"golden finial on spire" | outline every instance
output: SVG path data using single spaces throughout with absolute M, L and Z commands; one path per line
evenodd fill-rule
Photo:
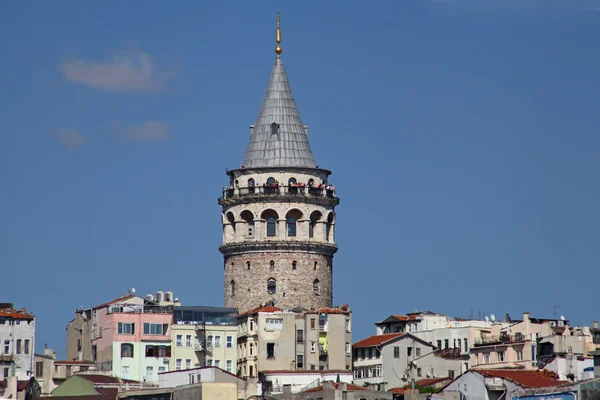
M 281 53 L 282 53 L 282 49 L 280 45 L 281 41 L 280 21 L 280 15 L 278 11 L 277 14 L 277 19 L 276 38 L 277 46 L 275 50 L 276 54 L 277 54 L 277 58 L 279 58 Z

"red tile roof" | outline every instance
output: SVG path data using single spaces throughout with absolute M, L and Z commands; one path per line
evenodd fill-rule
M 29 385 L 30 381 L 26 380 L 27 381 L 23 381 L 19 380 L 17 384 L 17 391 L 22 391 L 26 390 L 27 386 Z
M 549 372 L 545 370 L 541 371 L 537 370 L 520 370 L 496 369 L 480 370 L 478 369 L 473 371 L 486 377 L 495 378 L 501 378 L 506 379 L 526 388 L 540 388 L 560 385 L 562 382 L 551 376 Z
M 359 386 L 351 384 L 347 384 L 347 391 L 363 391 L 367 390 L 366 388 Z M 306 390 L 304 393 L 317 392 L 324 390 L 322 385 L 317 387 Z M 338 389 L 342 384 L 340 383 L 332 383 L 334 389 Z
M 397 387 L 389 390 L 392 394 L 405 394 L 411 388 L 401 387 Z
M 416 385 L 417 384 L 424 387 L 430 386 L 443 382 L 447 381 L 451 381 L 452 379 L 448 377 L 444 377 L 442 378 L 429 378 L 423 379 L 416 381 Z
M 30 313 L 25 310 L 26 309 L 21 310 L 11 309 L 0 309 L 0 317 L 16 319 L 17 320 L 33 320 L 34 316 Z
M 51 396 L 49 397 L 53 400 L 103 400 L 116 399 L 117 395 L 85 395 L 81 396 Z M 37 400 L 41 400 L 49 398 L 45 396 L 43 397 L 34 397 L 33 399 Z
M 95 390 L 101 394 L 101 395 L 108 396 L 116 397 L 118 395 L 119 391 L 119 389 L 117 388 L 106 388 L 99 387 L 93 389 Z
M 347 309 L 337 308 L 330 308 L 326 307 L 319 310 L 318 312 L 322 314 L 342 314 L 349 315 L 350 313 Z
M 237 317 L 241 317 L 243 316 L 255 314 L 260 312 L 267 313 L 281 312 L 283 310 L 274 306 L 270 305 L 266 306 L 260 306 L 250 310 L 238 315 Z
M 390 334 L 376 335 L 362 340 L 354 344 L 353 347 L 357 348 L 379 346 L 389 341 L 404 335 L 404 333 L 394 333 Z
M 111 301 L 104 303 L 93 308 L 96 309 L 106 307 L 106 306 L 128 300 L 132 298 L 137 297 L 138 296 L 134 294 L 130 294 L 115 299 Z

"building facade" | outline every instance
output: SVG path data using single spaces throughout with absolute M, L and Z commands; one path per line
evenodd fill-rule
M 284 371 L 307 370 L 321 371 L 336 370 L 351 370 L 351 313 L 347 306 L 336 308 L 326 308 L 318 311 L 303 309 L 299 307 L 289 310 L 283 310 L 268 304 L 237 316 L 238 328 L 238 364 L 237 375 L 244 377 L 256 377 L 261 371 Z
M 470 350 L 470 362 L 471 368 L 483 369 L 498 368 L 508 368 L 515 367 L 527 369 L 538 369 L 537 351 L 538 339 L 542 338 L 545 325 L 548 329 L 554 326 L 563 329 L 569 321 L 531 318 L 530 313 L 524 312 L 522 320 L 513 323 L 506 327 L 499 323 L 493 324 L 490 333 L 482 332 L 481 337 L 476 339 L 474 345 Z
M 452 357 L 446 357 L 439 353 L 433 345 L 409 333 L 392 333 L 372 336 L 353 344 L 354 355 L 353 360 L 354 382 L 359 385 L 376 384 L 384 384 L 390 388 L 401 387 L 409 384 L 414 380 L 419 380 L 425 378 L 453 378 L 461 374 L 462 360 Z
M 35 323 L 35 316 L 25 309 L 18 310 L 13 308 L 13 303 L 0 303 L 0 380 L 6 380 L 7 378 L 15 376 L 19 380 L 29 380 L 34 374 Z
M 335 208 L 339 201 L 334 188 L 328 181 L 330 171 L 320 168 L 315 162 L 308 139 L 308 128 L 301 120 L 280 55 L 280 31 L 277 25 L 277 57 L 271 73 L 266 92 L 255 124 L 250 126 L 250 141 L 240 168 L 228 170 L 229 182 L 218 202 L 222 207 L 223 242 L 219 249 L 224 256 L 224 304 L 243 313 L 259 304 L 273 301 L 281 308 L 292 308 L 299 304 L 304 307 L 318 309 L 332 306 L 332 289 L 333 257 L 337 250 L 334 234 L 336 218 Z
M 100 371 L 111 372 L 112 376 L 136 381 L 157 382 L 159 372 L 168 372 L 171 355 L 171 335 L 172 307 L 180 304 L 171 292 L 158 291 L 155 295 L 147 295 L 145 299 L 131 293 L 87 310 L 78 310 L 75 317 L 67 327 L 67 352 L 72 360 L 88 357 L 88 347 L 90 360 L 81 360 L 95 362 Z
M 226 308 L 199 306 L 181 306 L 173 308 L 173 323 L 171 331 L 172 347 L 172 353 L 170 371 L 185 370 L 192 368 L 215 366 L 234 374 L 237 369 L 237 325 L 235 315 L 237 310 L 230 308 Z

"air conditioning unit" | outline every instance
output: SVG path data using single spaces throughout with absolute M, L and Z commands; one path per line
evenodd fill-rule
M 558 320 L 558 326 L 560 326 L 560 327 L 564 326 L 564 321 L 560 320 L 559 322 Z
M 403 380 L 407 380 L 408 378 L 407 374 L 403 374 L 402 377 Z

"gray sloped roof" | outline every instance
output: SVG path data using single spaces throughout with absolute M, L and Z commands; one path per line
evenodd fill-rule
M 251 134 L 249 144 L 242 164 L 242 168 L 281 167 L 294 167 L 317 168 L 308 140 L 308 134 L 300 117 L 283 64 L 279 58 L 275 62 L 257 120 Z M 273 123 L 278 124 L 275 135 L 272 127 Z

